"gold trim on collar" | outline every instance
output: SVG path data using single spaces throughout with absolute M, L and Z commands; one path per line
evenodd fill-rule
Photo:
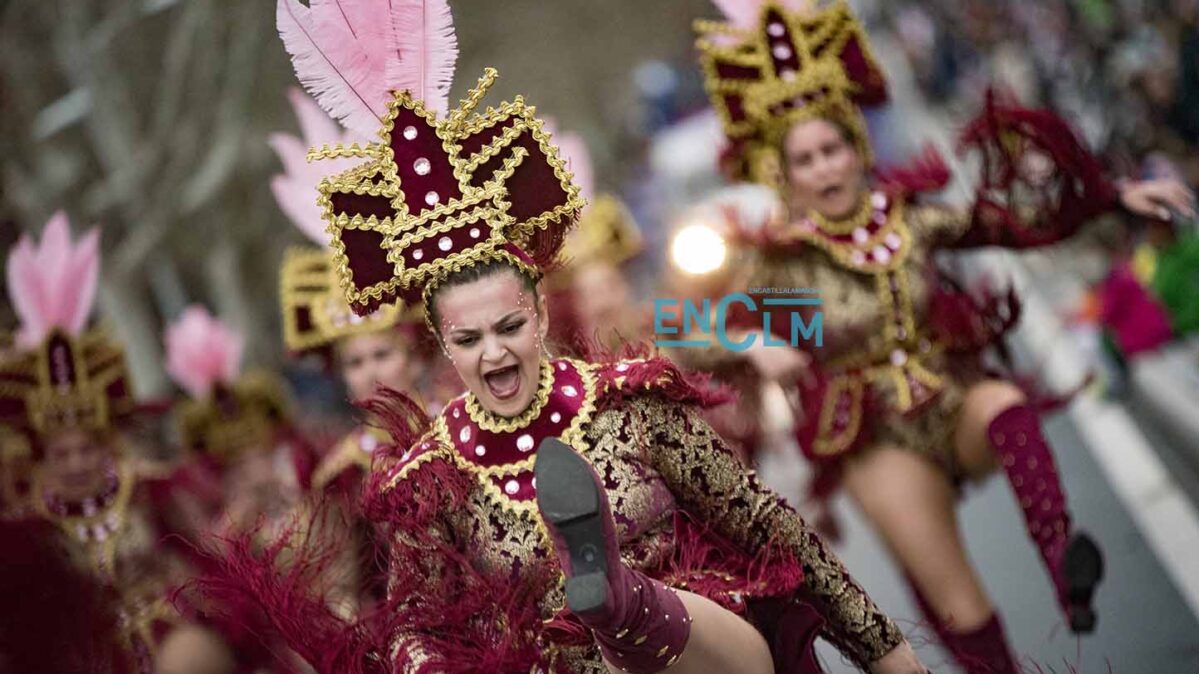
M 509 418 L 500 416 L 483 409 L 474 393 L 467 393 L 465 400 L 465 406 L 469 419 L 482 429 L 493 432 L 513 432 L 525 428 L 538 418 L 553 390 L 555 376 L 552 362 L 547 359 L 541 362 L 538 389 L 533 400 L 528 408 L 518 416 Z

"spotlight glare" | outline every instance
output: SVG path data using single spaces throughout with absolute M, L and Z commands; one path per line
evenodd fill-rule
M 671 243 L 670 251 L 672 263 L 686 274 L 701 275 L 715 271 L 725 263 L 727 252 L 726 244 L 722 236 L 709 226 L 702 224 L 694 224 L 683 227 L 676 233 Z

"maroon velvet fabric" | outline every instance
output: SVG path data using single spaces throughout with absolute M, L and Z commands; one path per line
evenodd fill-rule
M 473 222 L 461 224 L 447 232 L 437 234 L 413 243 L 401 251 L 406 269 L 413 269 L 459 253 L 488 239 L 492 234 L 492 226 L 482 218 Z
M 784 18 L 779 10 L 772 8 L 765 13 L 763 26 L 768 27 L 775 25 L 781 27 L 780 35 L 770 35 L 770 30 L 766 28 L 767 43 L 771 61 L 776 76 L 784 76 L 786 72 L 796 72 L 801 68 L 798 52 L 794 47 L 795 42 Z M 785 55 L 781 59 L 779 55 Z
M 411 110 L 400 106 L 391 132 L 390 145 L 393 151 L 395 166 L 405 202 L 410 213 L 416 215 L 432 207 L 425 198 L 433 192 L 438 198 L 433 205 L 461 199 L 462 194 L 450 160 L 444 148 L 442 139 L 437 136 L 434 126 Z M 413 130 L 416 135 L 409 140 Z M 425 165 L 429 169 L 422 174 Z
M 350 192 L 335 192 L 330 195 L 332 211 L 335 216 L 345 215 L 350 217 L 361 216 L 365 219 L 372 216 L 380 220 L 392 217 L 396 214 L 389 198 L 367 194 L 357 194 Z
M 582 377 L 576 368 L 564 361 L 558 361 L 554 366 L 554 386 L 536 421 L 517 433 L 494 432 L 482 429 L 469 418 L 464 398 L 458 398 L 447 405 L 442 414 L 456 449 L 465 460 L 478 466 L 491 467 L 519 462 L 534 456 L 541 439 L 558 436 L 571 426 L 582 407 L 585 397 L 585 389 Z M 533 475 L 531 468 L 518 474 L 491 478 L 495 486 L 514 500 L 527 501 L 534 498 Z
M 346 254 L 349 260 L 355 286 L 360 289 L 389 281 L 392 277 L 393 266 L 387 261 L 387 251 L 384 246 L 385 235 L 377 231 L 360 229 L 342 229 L 341 238 L 346 248 Z
M 854 102 L 860 105 L 881 105 L 888 100 L 887 84 L 883 75 L 866 57 L 866 50 L 855 34 L 847 40 L 839 56 L 850 79 L 858 88 L 853 97 Z

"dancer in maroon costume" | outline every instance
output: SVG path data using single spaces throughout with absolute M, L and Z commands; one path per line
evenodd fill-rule
M 1102 575 L 1102 558 L 1094 540 L 1073 530 L 1054 457 L 1042 434 L 1036 406 L 1013 383 L 987 376 L 976 356 L 1016 319 L 1016 303 L 994 296 L 979 304 L 936 276 L 932 257 L 939 250 L 995 246 L 1026 248 L 1058 242 L 1097 214 L 1122 206 L 1145 216 L 1194 211 L 1192 194 L 1177 182 L 1162 181 L 1113 185 L 1060 119 L 1048 112 L 1024 110 L 994 99 L 963 134 L 963 145 L 982 154 L 983 176 L 975 205 L 965 213 L 923 202 L 923 194 L 944 187 L 949 175 L 943 163 L 931 155 L 909 170 L 887 173 L 872 187 L 867 180 L 872 155 L 859 106 L 885 102 L 886 87 L 861 28 L 843 2 L 820 11 L 793 13 L 765 2 L 756 18 L 738 26 L 700 22 L 702 61 L 708 88 L 744 177 L 778 189 L 791 213 L 785 219 L 752 228 L 741 222 L 743 252 L 729 266 L 737 271 L 727 290 L 744 292 L 751 288 L 815 288 L 821 293 L 823 347 L 811 349 L 810 381 L 799 381 L 804 407 L 799 442 L 818 470 L 824 495 L 839 478 L 898 558 L 944 644 L 970 672 L 1017 671 L 999 620 L 964 552 L 953 511 L 960 483 L 1004 468 L 1072 630 L 1086 633 L 1094 628 L 1093 593 Z M 751 348 L 750 360 L 764 371 L 788 371 L 777 362 L 797 358 L 793 348 Z M 784 334 L 794 321 L 813 317 L 790 310 L 771 311 L 771 325 Z M 741 316 L 745 327 L 762 331 L 762 316 Z

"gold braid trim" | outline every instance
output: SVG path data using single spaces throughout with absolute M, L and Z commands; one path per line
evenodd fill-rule
M 528 408 L 518 416 L 507 418 L 494 414 L 482 408 L 473 392 L 465 395 L 465 407 L 470 420 L 486 431 L 511 433 L 525 428 L 537 419 L 552 393 L 555 376 L 553 364 L 548 360 L 542 360 L 540 368 L 538 389 L 533 400 Z
M 456 127 L 461 126 L 465 119 L 476 109 L 487 92 L 498 78 L 498 73 L 495 68 L 487 67 L 475 86 L 468 93 L 467 97 L 460 100 L 459 106 L 450 113 L 447 122 L 449 126 Z
M 857 211 L 848 218 L 841 220 L 836 220 L 828 218 L 816 210 L 811 210 L 807 214 L 821 231 L 839 235 L 851 234 L 856 228 L 868 226 L 874 212 L 874 208 L 869 190 L 863 192 Z M 884 229 L 880 227 L 880 232 L 875 232 L 876 236 Z
M 400 482 L 406 479 L 409 474 L 424 464 L 436 458 L 442 458 L 453 461 L 453 456 L 457 454 L 453 447 L 438 441 L 433 443 L 432 447 L 403 463 L 383 488 L 383 492 L 393 488 Z M 444 420 L 439 416 L 433 423 L 433 428 L 424 435 L 413 447 L 418 447 L 432 440 L 437 440 L 441 437 L 447 437 L 444 432 Z
M 830 456 L 839 454 L 849 449 L 860 433 L 863 415 L 865 384 L 862 378 L 847 373 L 833 378 L 825 395 L 821 408 L 817 435 L 813 443 L 813 450 L 817 455 Z M 834 435 L 834 425 L 837 403 L 842 395 L 849 395 L 849 419 L 842 433 Z
M 378 159 L 383 156 L 381 144 L 371 143 L 363 145 L 355 142 L 349 146 L 338 144 L 331 146 L 326 144 L 318 148 L 309 148 L 305 159 L 310 162 L 327 159 L 356 158 Z

